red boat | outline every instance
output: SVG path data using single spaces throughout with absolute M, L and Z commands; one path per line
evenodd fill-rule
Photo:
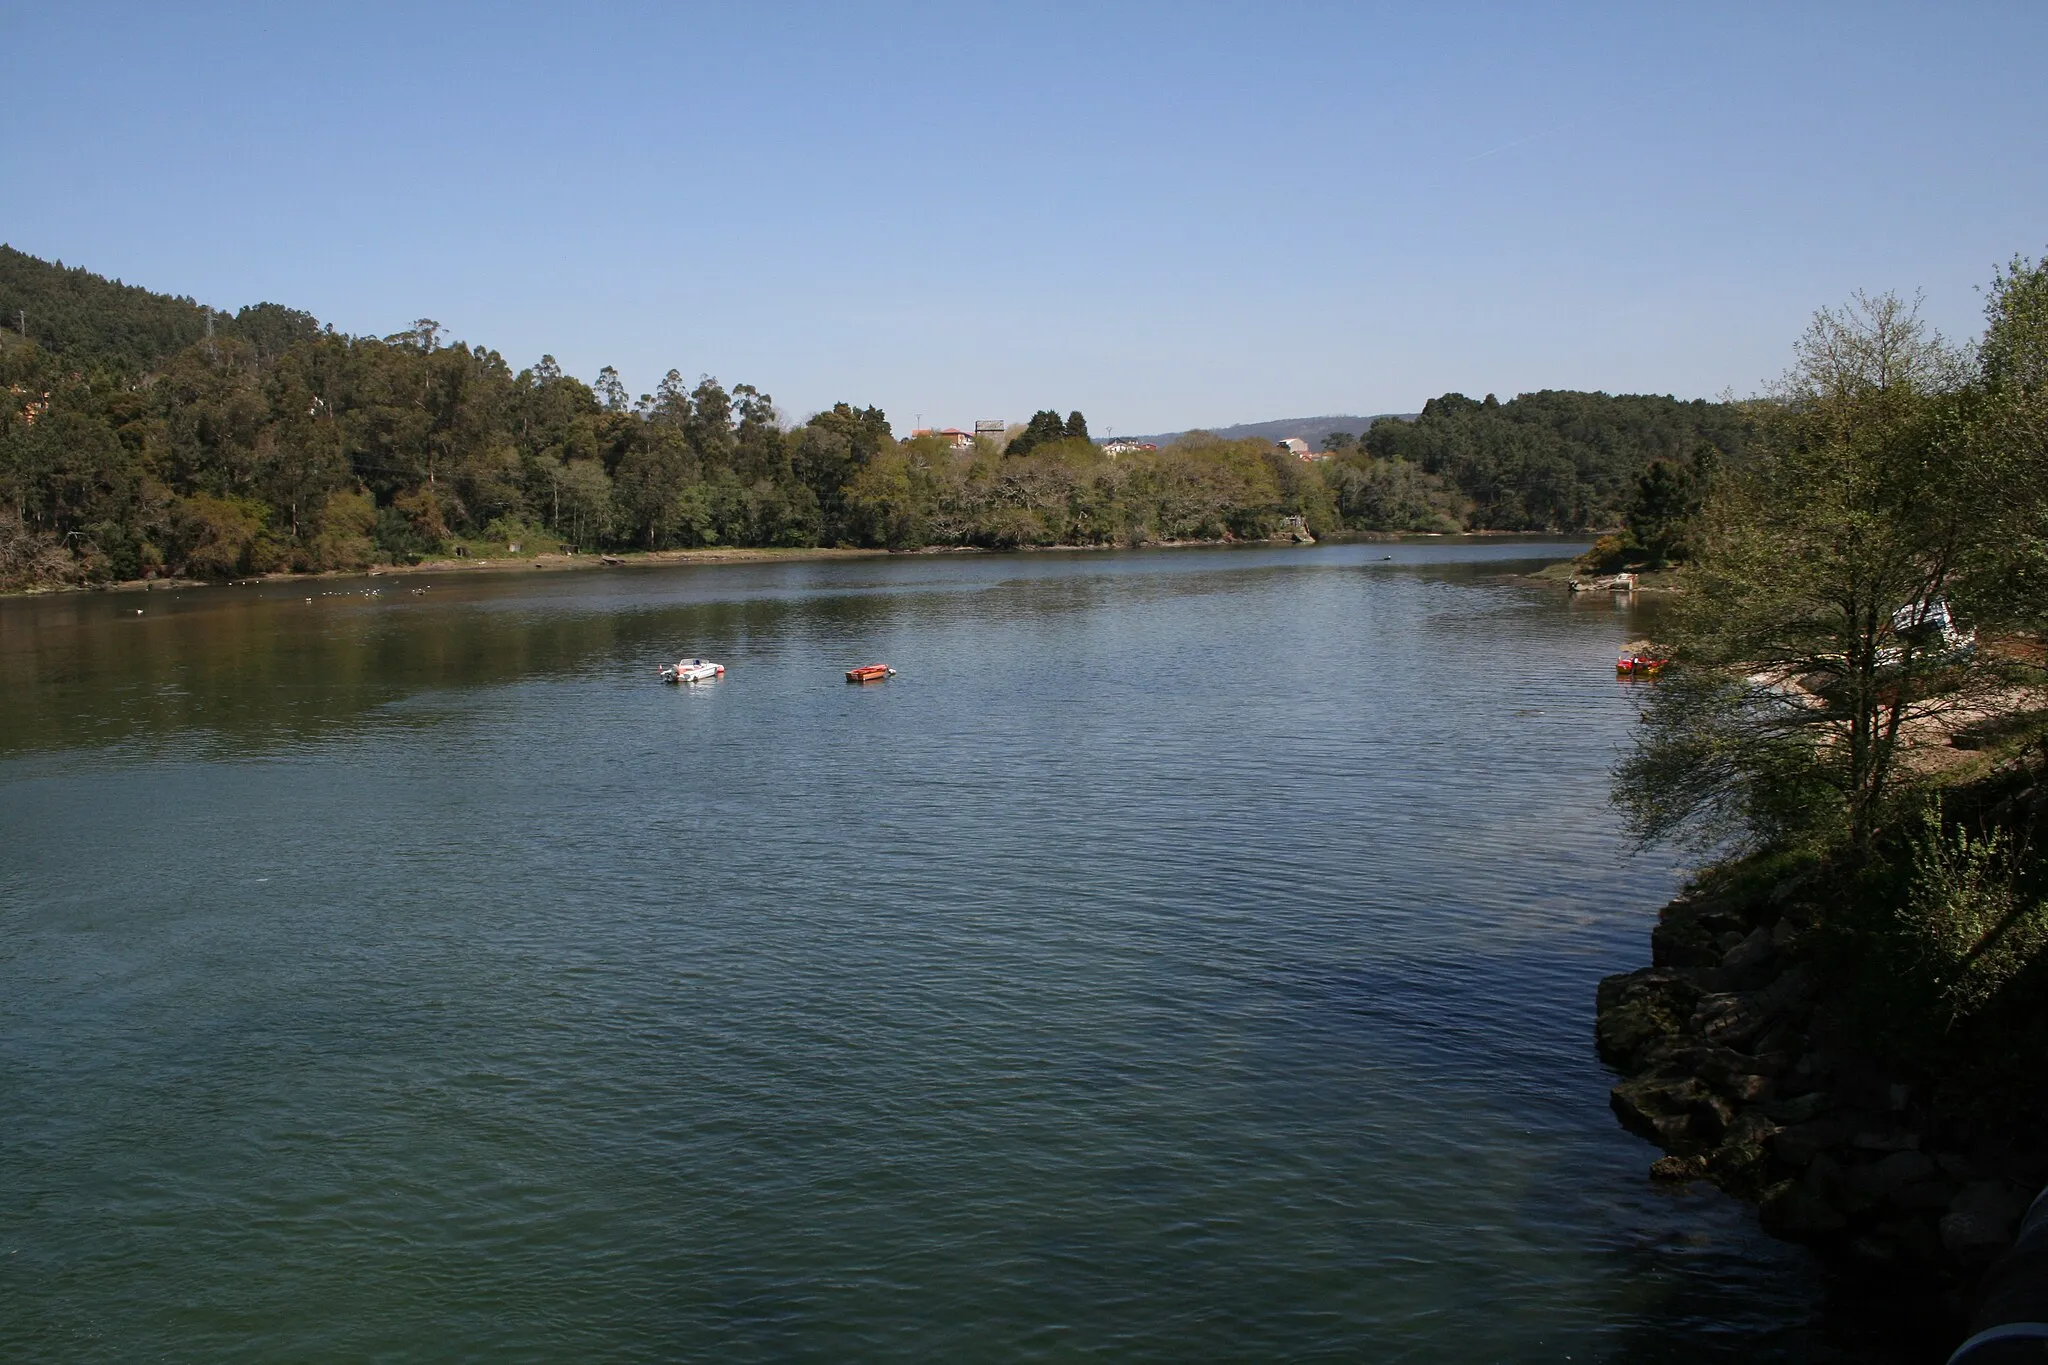
M 895 674 L 896 670 L 884 664 L 871 664 L 847 670 L 845 674 L 848 683 L 864 683 L 883 680 Z
M 1616 668 L 1617 676 L 1654 676 L 1664 668 L 1671 660 L 1663 658 L 1655 658 L 1638 655 L 1625 655 L 1617 659 Z

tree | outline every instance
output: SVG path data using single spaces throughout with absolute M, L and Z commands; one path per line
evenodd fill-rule
M 1325 434 L 1321 442 L 1322 451 L 1334 454 L 1340 454 L 1355 448 L 1358 439 L 1353 433 L 1342 431 L 1333 431 Z
M 1011 440 L 1005 450 L 1007 456 L 1020 456 L 1028 454 L 1038 448 L 1067 438 L 1067 424 L 1054 410 L 1039 410 L 1032 417 L 1024 430 Z
M 1064 435 L 1065 439 L 1086 441 L 1091 439 L 1085 417 L 1078 409 L 1070 413 L 1064 425 Z
M 1981 610 L 2003 613 L 2036 628 L 2048 625 L 2048 259 L 2038 263 L 2017 258 L 1995 276 L 1987 297 L 1985 334 L 1979 348 L 1979 379 L 1963 424 L 1963 435 L 1973 448 L 1975 481 L 1968 494 L 1989 529 L 1969 569 L 1968 597 Z
M 594 388 L 606 411 L 616 413 L 625 412 L 629 406 L 629 396 L 616 369 L 608 365 L 601 369 Z
M 1837 827 L 1853 849 L 1868 851 L 1900 778 L 1899 754 L 1926 721 L 1957 705 L 1988 679 L 1983 662 L 1958 652 L 1938 612 L 1976 534 L 1968 506 L 1951 493 L 1967 454 L 1945 429 L 1961 373 L 1956 356 L 1894 295 L 1858 296 L 1845 309 L 1820 311 L 1797 347 L 1797 363 L 1772 400 L 1756 406 L 1760 446 L 1748 466 L 1720 479 L 1692 528 L 1695 558 L 1672 632 L 1682 668 L 1652 695 L 1633 751 L 1619 767 L 1616 796 L 1641 838 L 1746 836 L 1763 843 Z
M 1636 498 L 1627 515 L 1628 529 L 1644 552 L 1651 568 L 1662 568 L 1670 559 L 1683 523 L 1699 506 L 1692 472 L 1668 460 L 1656 460 L 1638 478 Z

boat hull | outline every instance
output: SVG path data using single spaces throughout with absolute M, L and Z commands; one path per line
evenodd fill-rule
M 725 671 L 724 666 L 705 660 L 690 660 L 660 669 L 660 678 L 667 684 L 685 684 L 709 681 L 721 676 Z

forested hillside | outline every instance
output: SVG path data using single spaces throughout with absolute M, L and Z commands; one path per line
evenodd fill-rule
M 1377 421 L 1365 435 L 1364 448 L 1380 458 L 1407 460 L 1455 485 L 1472 503 L 1473 524 L 1497 529 L 1608 526 L 1623 520 L 1637 494 L 1637 480 L 1653 461 L 1693 465 L 1704 447 L 1712 451 L 1711 462 L 1741 455 L 1746 418 L 1736 405 L 1650 396 L 1612 396 L 1602 393 L 1543 391 L 1500 403 L 1490 394 L 1482 402 L 1454 392 L 1429 401 L 1416 422 Z
M 430 319 L 384 338 L 346 336 L 285 305 L 262 303 L 229 314 L 0 248 L 0 321 L 26 324 L 0 345 L 0 584 L 350 568 L 519 543 L 528 551 L 742 545 L 1015 546 L 1267 537 L 1297 514 L 1315 531 L 1579 528 L 1620 522 L 1636 475 L 1657 456 L 1683 455 L 1704 439 L 1729 452 L 1738 445 L 1733 414 L 1712 405 L 1546 393 L 1495 408 L 1448 395 L 1414 423 L 1378 422 L 1362 448 L 1345 442 L 1330 461 L 1302 462 L 1261 438 L 1230 440 L 1192 431 L 1163 449 L 1110 456 L 1088 440 L 1082 414 L 1027 427 L 1027 439 L 958 450 L 931 436 L 899 440 L 878 408 L 845 401 L 791 426 L 762 389 L 670 371 L 653 393 L 633 397 L 609 367 L 588 385 L 546 358 L 517 371 L 493 349 L 448 340 Z

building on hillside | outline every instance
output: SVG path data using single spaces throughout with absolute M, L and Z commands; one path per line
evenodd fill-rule
M 1002 442 L 1007 429 L 1006 422 L 1001 419 L 979 419 L 974 422 L 973 439 L 986 440 L 997 445 Z
M 1143 451 L 1150 451 L 1158 449 L 1155 443 L 1139 442 L 1127 439 L 1113 439 L 1104 443 L 1101 448 L 1105 454 L 1111 457 Z
M 963 450 L 971 448 L 975 439 L 975 433 L 958 428 L 950 427 L 935 428 L 914 428 L 910 434 L 913 438 L 935 436 L 946 440 L 955 450 Z
M 1317 458 L 1317 454 L 1304 439 L 1293 437 L 1280 439 L 1277 444 L 1286 449 L 1300 459 L 1308 460 Z

